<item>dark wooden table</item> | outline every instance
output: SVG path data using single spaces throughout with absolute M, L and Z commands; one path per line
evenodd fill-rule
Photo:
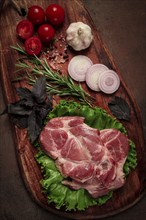
M 145 71 L 146 67 L 145 61 L 146 56 L 145 19 L 145 13 L 144 9 L 146 5 L 144 0 L 139 1 L 137 0 L 134 1 L 130 0 L 124 1 L 121 3 L 114 0 L 91 0 L 93 1 L 83 0 L 102 37 L 102 40 L 106 43 L 109 50 L 112 54 L 116 63 L 123 74 L 123 77 L 127 85 L 140 108 L 142 115 L 144 133 L 146 134 L 146 92 L 146 75 Z M 11 124 L 7 115 L 5 115 L 0 118 L 0 205 L 0 219 L 28 219 L 44 220 L 47 219 L 58 220 L 63 218 L 55 216 L 49 213 L 36 204 L 31 198 L 24 185 L 18 163 L 15 150 L 15 146 L 12 134 Z M 124 212 L 113 217 L 108 217 L 109 220 L 134 219 L 143 220 L 146 216 L 146 211 L 145 207 L 146 201 L 146 197 L 144 197 L 133 207 Z M 5 108 L 5 93 L 0 86 L 0 112 Z

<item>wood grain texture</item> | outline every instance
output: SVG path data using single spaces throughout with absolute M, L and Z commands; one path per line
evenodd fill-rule
M 96 206 L 90 208 L 83 212 L 66 212 L 63 210 L 56 210 L 53 204 L 48 206 L 46 197 L 43 193 L 39 182 L 42 177 L 41 171 L 34 158 L 36 151 L 29 142 L 26 130 L 22 130 L 14 127 L 13 132 L 16 145 L 16 149 L 22 175 L 28 190 L 33 199 L 47 210 L 55 214 L 74 219 L 91 219 L 104 217 L 112 215 L 124 210 L 135 204 L 140 199 L 144 193 L 144 190 L 146 186 L 146 167 L 143 132 L 140 112 L 135 102 L 123 80 L 122 75 L 104 44 L 100 38 L 95 26 L 91 18 L 81 1 L 77 0 L 71 1 L 73 0 L 62 1 L 64 0 L 48 1 L 43 0 L 41 1 L 27 1 L 23 1 L 24 5 L 28 7 L 34 3 L 37 3 L 44 8 L 50 3 L 55 2 L 61 5 L 65 8 L 66 14 L 65 22 L 62 28 L 56 30 L 56 36 L 65 35 L 65 30 L 71 22 L 81 21 L 89 25 L 92 29 L 94 36 L 94 41 L 89 49 L 81 52 L 76 52 L 72 50 L 69 50 L 69 58 L 73 57 L 74 55 L 81 54 L 85 55 L 92 59 L 93 63 L 102 63 L 106 65 L 117 72 L 121 81 L 120 89 L 114 94 L 125 99 L 129 105 L 131 110 L 131 123 L 122 121 L 123 124 L 127 130 L 129 138 L 135 142 L 138 158 L 138 165 L 136 169 L 129 174 L 125 186 L 115 192 L 113 198 L 104 205 L 100 207 Z M 24 81 L 19 84 L 12 83 L 12 80 L 16 77 L 15 68 L 15 64 L 19 54 L 10 48 L 10 45 L 14 45 L 20 41 L 17 37 L 15 32 L 16 24 L 22 19 L 17 12 L 8 1 L 5 1 L 2 12 L 0 25 L 1 33 L 1 46 L 0 50 L 1 56 L 1 80 L 5 96 L 6 103 L 14 102 L 18 98 L 16 94 L 15 87 L 20 86 L 26 86 Z M 110 113 L 107 105 L 113 96 L 114 95 L 107 95 L 100 93 L 91 92 L 83 83 L 82 85 L 90 94 L 96 98 L 95 104 L 105 109 Z M 67 73 L 67 63 L 60 65 L 60 69 L 65 73 Z

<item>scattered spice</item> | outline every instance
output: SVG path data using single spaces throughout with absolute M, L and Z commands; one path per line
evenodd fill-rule
M 69 57 L 67 49 L 67 45 L 65 41 L 65 37 L 61 34 L 58 38 L 56 38 L 54 42 L 51 43 L 46 53 L 47 53 L 46 58 L 49 62 L 50 66 L 54 69 L 57 69 L 58 70 L 60 66 L 59 65 L 59 64 L 63 64 L 69 60 Z

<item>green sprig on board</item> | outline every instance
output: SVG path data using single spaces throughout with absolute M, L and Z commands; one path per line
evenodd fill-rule
M 78 100 L 82 103 L 87 104 L 91 106 L 93 104 L 94 98 L 89 95 L 82 87 L 79 83 L 74 83 L 74 81 L 70 77 L 60 73 L 59 71 L 53 71 L 48 64 L 47 60 L 44 58 L 45 59 L 40 59 L 36 56 L 30 56 L 26 54 L 26 53 L 21 46 L 17 45 L 18 46 L 12 46 L 12 48 L 16 50 L 22 54 L 26 56 L 21 58 L 20 58 L 16 64 L 16 66 L 18 69 L 17 71 L 21 70 L 19 71 L 25 70 L 26 72 L 27 79 L 29 84 L 33 85 L 36 81 L 36 79 L 40 77 L 41 75 L 45 76 L 46 80 L 46 90 L 48 94 L 56 95 L 61 96 L 70 96 Z M 22 78 L 17 78 L 20 79 Z

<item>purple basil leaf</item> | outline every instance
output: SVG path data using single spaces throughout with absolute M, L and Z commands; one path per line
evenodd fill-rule
M 43 125 L 43 121 L 40 115 L 38 114 L 36 114 L 36 120 L 37 124 L 40 128 L 40 132 L 41 130 Z
M 37 102 L 40 103 L 44 102 L 46 98 L 46 81 L 45 77 L 41 76 L 42 77 L 38 78 L 32 89 L 32 93 L 34 97 L 35 97 Z
M 48 95 L 47 98 L 46 102 L 49 103 L 51 108 L 52 108 L 53 99 L 52 95 Z
M 32 94 L 30 90 L 29 89 L 20 87 L 21 88 L 18 88 L 16 89 L 19 96 L 20 96 L 21 100 L 22 102 L 23 100 L 23 105 L 30 106 L 31 108 L 34 104 L 34 99 Z
M 46 100 L 45 104 L 39 106 L 39 114 L 42 119 L 44 119 L 47 115 L 49 112 L 50 111 L 52 110 L 52 101 L 51 103 L 49 99 L 47 99 L 47 102 Z
M 20 87 L 18 88 L 16 88 L 16 90 L 18 94 L 20 97 L 20 98 L 24 99 L 22 98 L 30 98 L 32 95 L 30 90 L 26 88 Z
M 21 128 L 27 128 L 28 124 L 28 117 L 26 114 L 25 116 L 15 115 L 14 117 L 14 114 L 11 118 L 12 122 L 16 125 Z
M 38 137 L 41 130 L 41 127 L 39 122 L 38 124 L 37 116 L 35 112 L 36 111 L 31 111 L 33 112 L 29 115 L 28 122 L 28 132 L 31 142 L 34 143 Z
M 29 115 L 30 114 L 32 110 L 29 109 L 24 106 L 20 106 L 22 105 L 20 103 L 22 102 L 17 102 L 13 104 L 8 104 L 8 113 L 12 114 L 25 115 Z
M 130 109 L 128 104 L 123 98 L 116 96 L 115 95 L 114 99 L 109 102 L 108 105 L 112 113 L 115 117 L 119 119 L 123 119 L 129 121 L 130 119 Z
M 50 110 L 51 109 L 47 108 L 47 106 L 45 106 L 41 108 L 39 112 L 41 118 L 44 119 L 47 115 Z
M 51 103 L 47 103 L 42 109 L 41 107 L 40 114 L 41 118 L 44 119 L 46 117 L 50 110 L 51 112 L 52 108 L 52 105 L 49 104 Z

